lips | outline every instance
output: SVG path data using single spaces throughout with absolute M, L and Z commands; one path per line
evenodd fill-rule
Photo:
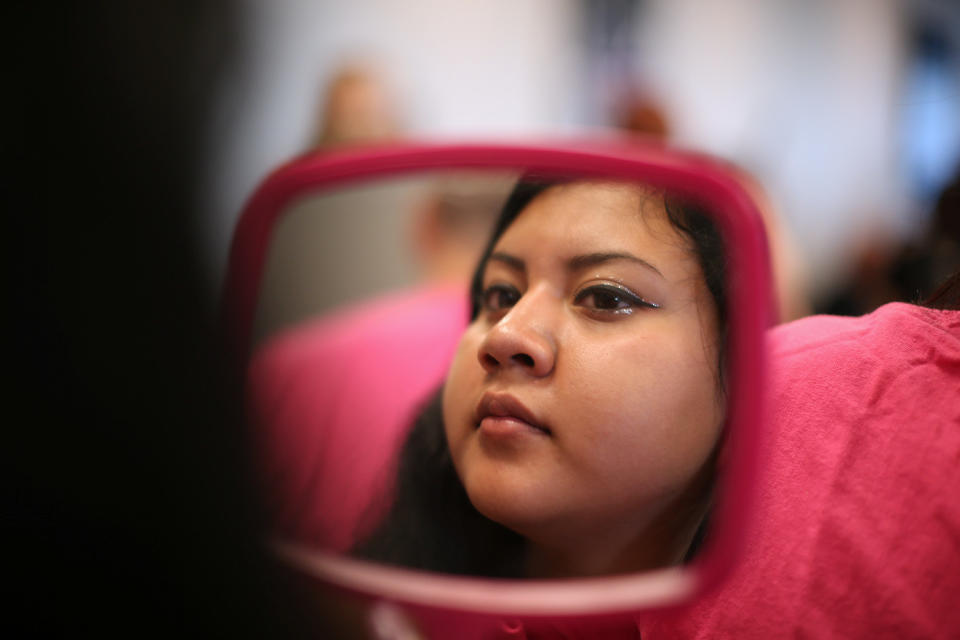
M 481 397 L 476 410 L 476 419 L 475 423 L 478 427 L 486 417 L 511 419 L 520 421 L 532 428 L 547 434 L 551 434 L 550 429 L 542 422 L 524 405 L 514 397 L 508 394 L 488 392 Z

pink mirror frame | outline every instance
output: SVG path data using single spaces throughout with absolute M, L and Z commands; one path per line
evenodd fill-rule
M 667 569 L 638 575 L 571 581 L 509 581 L 441 576 L 379 566 L 281 542 L 275 546 L 279 555 L 299 570 L 352 594 L 396 603 L 443 616 L 458 614 L 469 617 L 520 616 L 531 618 L 592 619 L 681 606 L 718 586 L 739 559 L 745 528 L 750 525 L 761 461 L 765 358 L 764 332 L 773 317 L 769 260 L 762 217 L 733 168 L 706 156 L 648 144 L 594 142 L 563 146 L 463 144 L 403 145 L 304 155 L 278 168 L 263 181 L 249 200 L 235 228 L 223 295 L 222 322 L 238 366 L 246 366 L 255 311 L 269 245 L 281 214 L 295 198 L 360 180 L 431 170 L 470 169 L 522 169 L 540 173 L 635 180 L 688 195 L 714 213 L 725 238 L 729 253 L 730 373 L 728 437 L 732 443 L 724 461 L 724 475 L 708 542 L 695 563 L 682 569 Z

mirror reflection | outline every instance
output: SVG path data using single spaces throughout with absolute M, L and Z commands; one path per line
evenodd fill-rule
M 249 373 L 249 400 L 257 422 L 263 476 L 279 536 L 386 564 L 453 574 L 518 578 L 565 578 L 622 574 L 685 564 L 695 557 L 708 531 L 726 415 L 726 264 L 723 239 L 707 212 L 680 196 L 642 183 L 527 173 L 448 172 L 356 184 L 299 200 L 287 211 L 272 240 L 257 313 L 256 346 Z M 420 255 L 421 276 L 383 265 L 382 257 L 404 253 Z M 395 243 L 387 250 L 372 236 L 384 228 Z
M 517 177 L 513 173 L 457 171 L 388 178 L 339 187 L 297 200 L 280 218 L 269 253 L 254 326 L 255 341 L 320 315 L 389 291 L 419 286 L 465 288 L 496 217 Z

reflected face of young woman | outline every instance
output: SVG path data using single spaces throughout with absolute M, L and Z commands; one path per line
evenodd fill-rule
M 470 498 L 479 512 L 547 548 L 573 548 L 582 544 L 627 547 L 645 536 L 662 536 L 667 512 L 685 507 L 681 504 L 710 458 L 720 434 L 724 410 L 718 379 L 718 336 L 715 307 L 690 241 L 671 226 L 660 197 L 624 184 L 580 182 L 551 187 L 535 198 L 499 238 L 484 271 L 482 309 L 461 340 L 442 395 L 445 429 L 454 464 Z

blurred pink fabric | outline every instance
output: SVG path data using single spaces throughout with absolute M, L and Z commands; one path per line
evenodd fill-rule
M 442 383 L 457 343 L 468 321 L 469 308 L 466 287 L 418 288 L 355 305 L 284 333 L 258 350 L 252 360 L 248 377 L 250 409 L 259 427 L 256 446 L 277 535 L 339 551 L 347 550 L 355 540 L 358 527 L 372 526 L 380 512 L 370 502 L 389 488 L 394 470 L 394 457 L 419 407 Z
M 745 558 L 730 581 L 694 605 L 667 617 L 650 619 L 642 626 L 644 638 L 960 638 L 960 313 L 896 303 L 859 318 L 811 317 L 778 327 L 769 335 L 772 354 L 770 449 L 763 478 L 757 525 L 748 535 Z

